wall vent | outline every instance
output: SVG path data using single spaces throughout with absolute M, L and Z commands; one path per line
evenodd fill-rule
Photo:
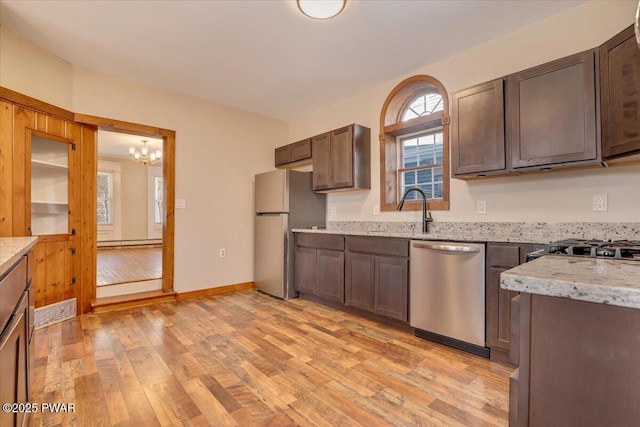
M 72 318 L 76 317 L 76 298 L 71 299 L 56 303 L 41 307 L 35 309 L 34 323 L 35 329 L 37 329 Z

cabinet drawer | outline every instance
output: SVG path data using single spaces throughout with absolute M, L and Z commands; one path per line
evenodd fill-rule
M 22 257 L 15 267 L 0 281 L 0 332 L 3 329 L 17 305 L 26 286 L 27 270 L 27 263 L 26 257 Z
M 490 244 L 488 247 L 488 263 L 490 266 L 509 267 L 517 267 L 520 263 L 520 247 L 517 245 L 504 245 Z
M 344 236 L 340 235 L 322 234 L 302 233 L 298 233 L 296 236 L 296 246 L 335 250 L 344 250 Z
M 383 255 L 405 257 L 409 256 L 409 239 L 402 239 L 383 237 L 353 236 L 346 236 L 346 246 L 348 251 L 353 252 L 358 252 L 379 255 Z

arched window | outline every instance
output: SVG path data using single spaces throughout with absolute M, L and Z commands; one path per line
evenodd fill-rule
M 416 187 L 422 189 L 428 197 L 428 209 L 433 210 L 449 210 L 449 188 L 448 97 L 443 85 L 435 78 L 424 75 L 419 75 L 408 78 L 396 86 L 388 96 L 383 106 L 380 119 L 381 169 L 381 209 L 387 211 L 394 210 L 402 196 L 407 189 Z M 404 209 L 422 209 L 414 191 L 407 199 Z

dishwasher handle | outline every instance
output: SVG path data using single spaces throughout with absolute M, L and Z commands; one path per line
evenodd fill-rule
M 439 251 L 459 253 L 475 253 L 480 252 L 480 249 L 478 248 L 467 246 L 448 245 L 440 244 L 413 243 L 413 247 L 417 248 L 434 250 Z

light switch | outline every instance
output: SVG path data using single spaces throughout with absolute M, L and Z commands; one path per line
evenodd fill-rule
M 184 199 L 176 199 L 175 207 L 178 209 L 185 209 L 186 207 L 186 200 Z

